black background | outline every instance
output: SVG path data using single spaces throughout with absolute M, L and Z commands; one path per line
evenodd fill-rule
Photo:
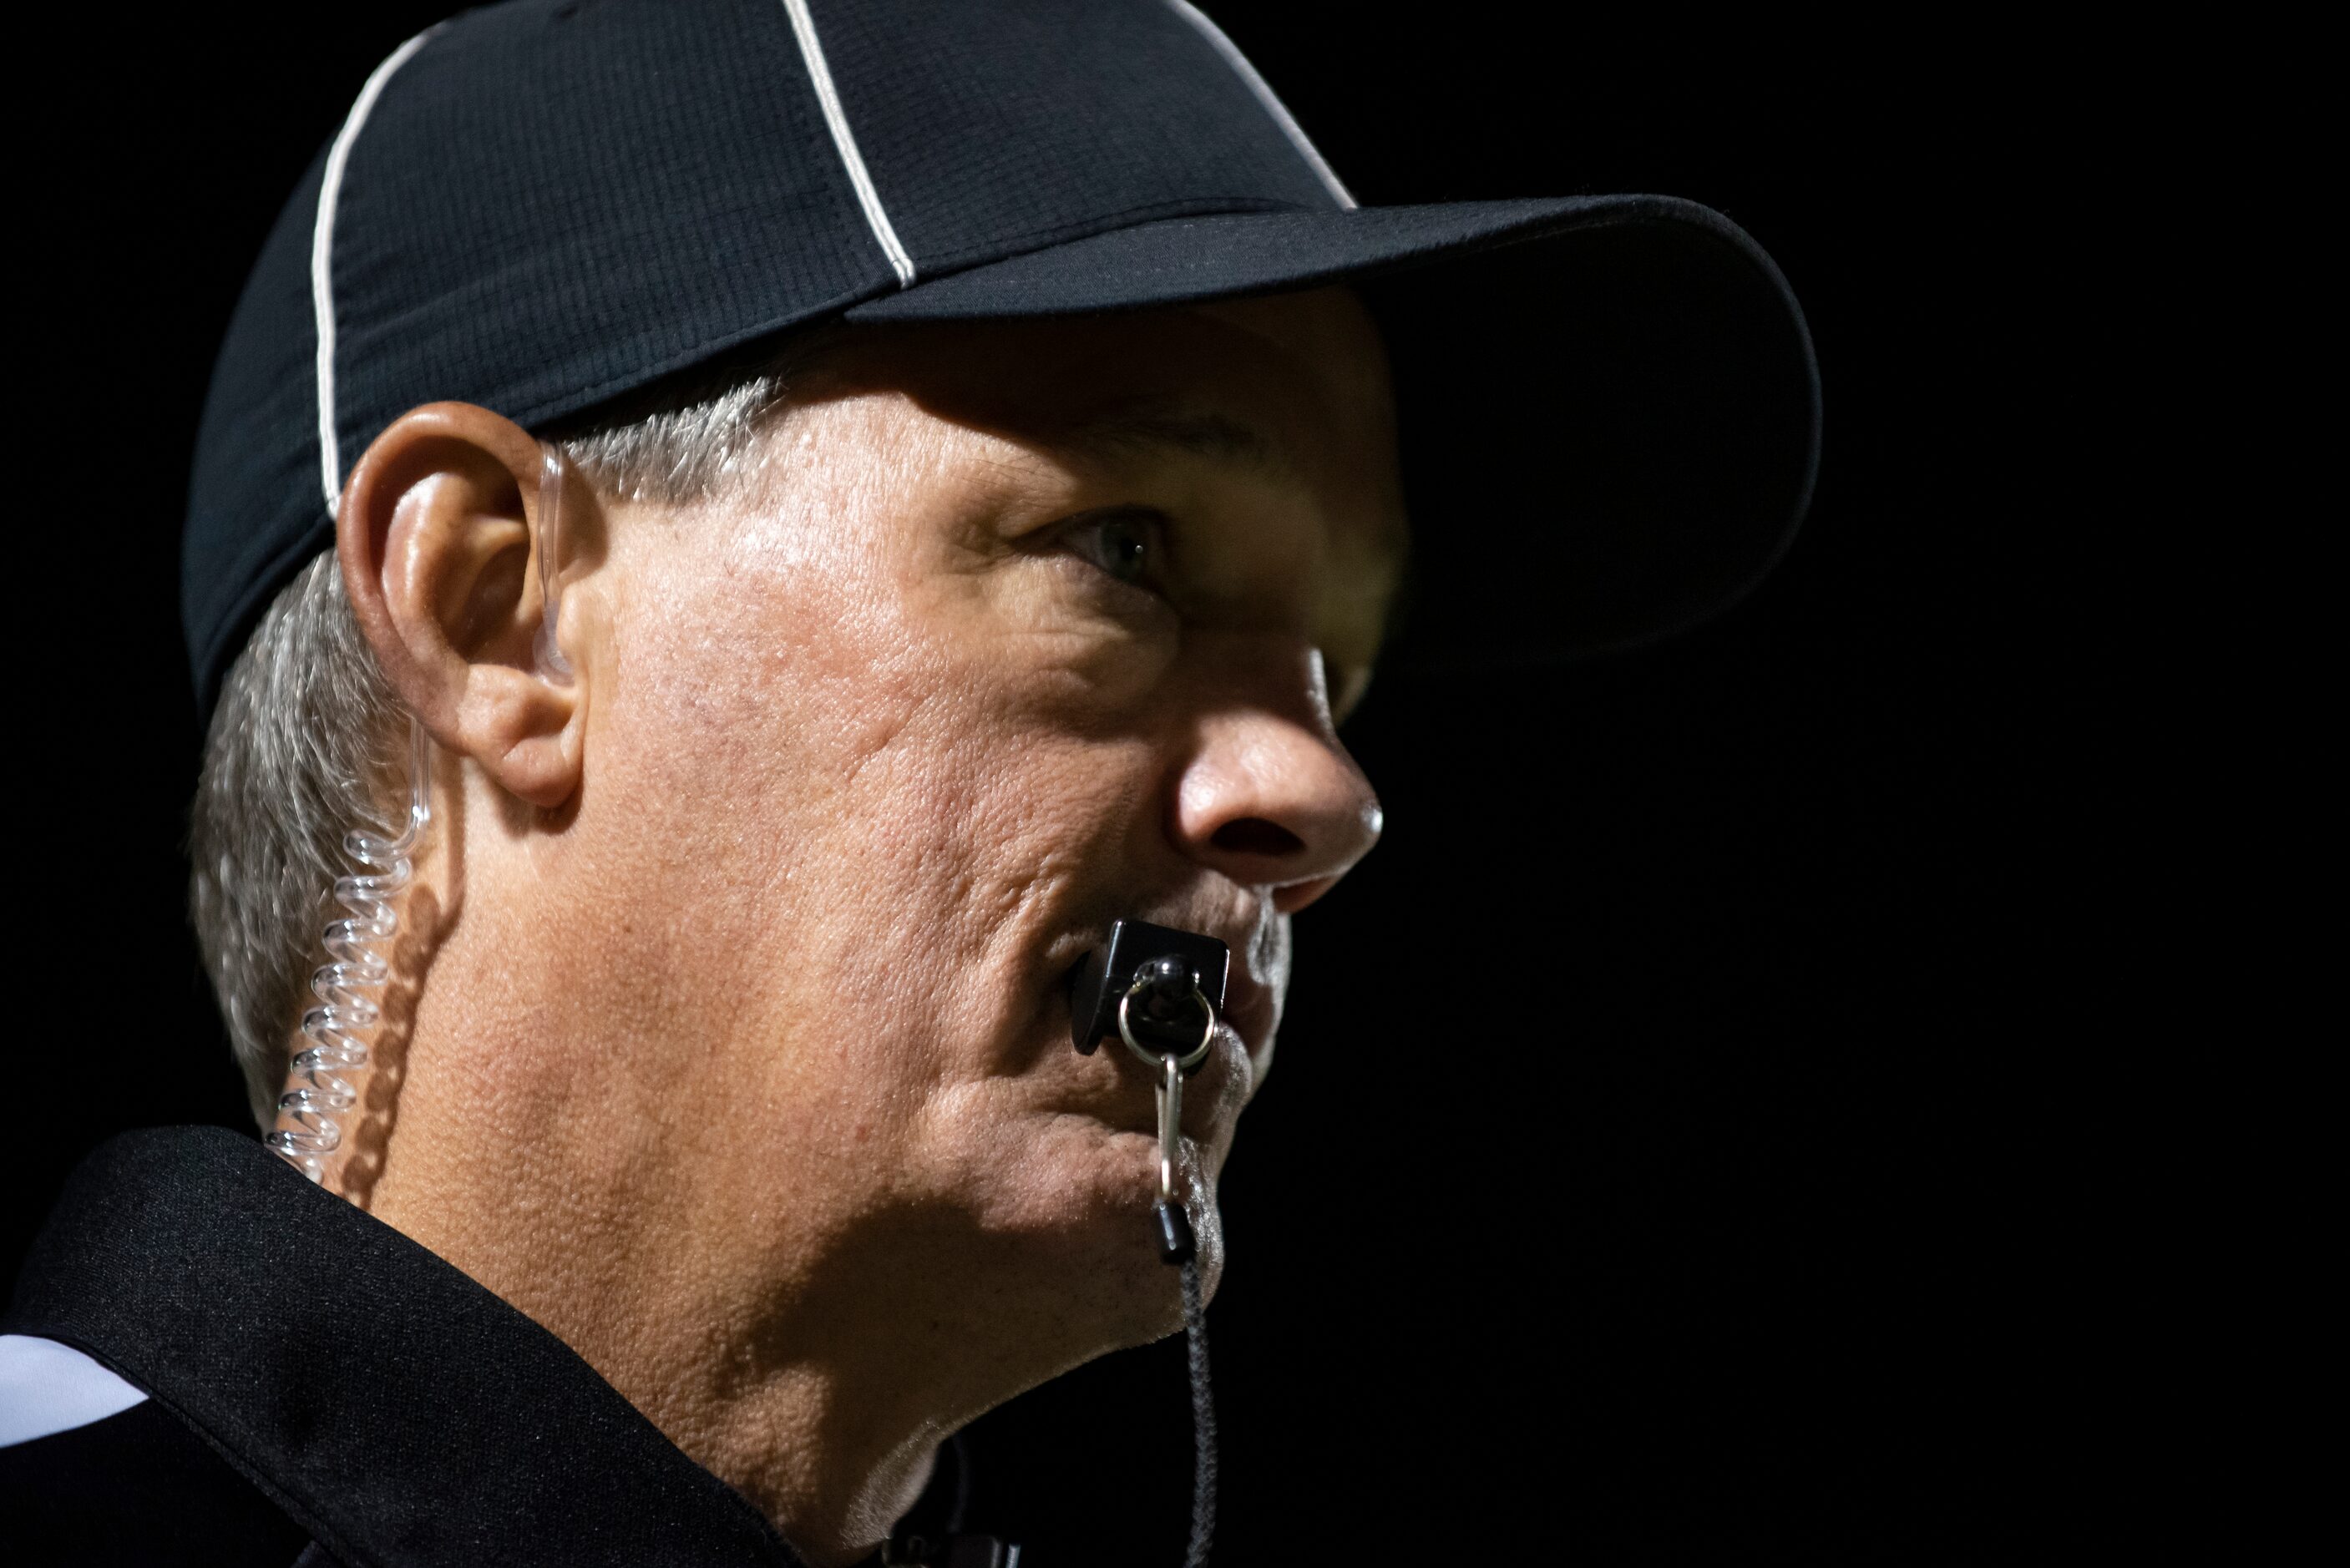
M 2142 774 L 2130 759 L 2139 583 L 2168 525 L 2144 414 L 2158 291 L 2141 242 L 2160 111 L 2124 96 L 2088 39 L 1700 26 L 1690 16 L 1453 4 L 1380 25 L 1360 5 L 1224 4 L 1215 12 L 1367 203 L 1651 189 L 1722 209 L 1773 252 L 1811 312 L 1826 386 L 1826 450 L 1813 521 L 1771 586 L 1726 620 L 1664 651 L 1540 680 L 1383 677 L 1348 735 L 1386 798 L 1380 852 L 1306 919 L 1280 1067 L 1253 1108 L 1223 1188 L 1232 1266 L 1212 1319 L 1225 1450 L 1222 1561 L 1967 1562 L 2033 1558 L 2091 1532 L 2107 1488 L 2122 1359 L 2108 1267 L 2107 1074 L 2137 1019 Z M 185 809 L 198 748 L 176 618 L 175 534 L 193 427 L 214 345 L 267 223 L 374 64 L 438 7 L 308 7 L 284 27 L 254 11 L 154 13 L 130 34 L 59 36 L 78 91 L 26 170 L 36 319 L 19 321 L 24 417 L 11 628 L 22 815 L 16 1090 L 0 1268 L 13 1261 L 74 1157 L 120 1127 L 246 1116 L 183 919 Z M 1172 1345 L 1110 1359 L 1016 1402 L 975 1428 L 983 1518 L 1029 1542 L 1028 1566 L 1175 1562 L 1190 1477 L 1180 1356 Z

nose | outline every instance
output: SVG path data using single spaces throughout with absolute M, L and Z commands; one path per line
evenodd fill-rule
M 1373 847 L 1382 828 L 1382 812 L 1370 783 L 1338 738 L 1331 718 L 1322 658 L 1312 647 L 1292 645 L 1276 650 L 1253 638 L 1229 650 L 1239 657 L 1219 659 L 1218 700 L 1209 705 L 1198 727 L 1196 746 L 1183 768 L 1176 795 L 1174 833 L 1189 857 L 1246 886 L 1270 888 L 1278 912 L 1292 914 L 1317 899 Z

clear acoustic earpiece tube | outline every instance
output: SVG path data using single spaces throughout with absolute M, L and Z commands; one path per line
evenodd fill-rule
M 541 442 L 542 461 L 539 481 L 538 556 L 543 613 L 535 648 L 537 663 L 546 676 L 560 685 L 569 686 L 574 679 L 574 670 L 559 647 L 557 636 L 560 598 L 559 569 L 563 513 L 564 461 L 559 449 L 550 442 Z
M 429 826 L 432 744 L 421 721 L 410 717 L 406 822 L 396 835 L 361 829 L 347 834 L 342 847 L 365 870 L 336 878 L 331 896 L 347 913 L 327 924 L 322 940 L 328 960 L 313 971 L 310 988 L 317 1003 L 304 1014 L 300 1033 L 307 1044 L 291 1057 L 287 1085 L 277 1104 L 278 1117 L 265 1143 L 315 1181 L 324 1181 L 330 1162 L 342 1148 L 348 1122 L 358 1106 L 382 1014 L 382 992 L 391 978 L 390 954 L 400 929 L 399 899 L 413 879 L 413 857 Z M 558 575 L 564 466 L 559 449 L 542 442 L 538 538 L 543 614 L 534 649 L 542 670 L 557 684 L 571 685 L 575 673 L 556 641 L 559 604 Z
M 413 878 L 412 855 L 431 820 L 430 792 L 431 742 L 421 722 L 411 717 L 407 808 L 405 827 L 395 836 L 359 829 L 345 836 L 344 850 L 366 870 L 337 878 L 332 898 L 349 913 L 327 924 L 323 943 L 328 961 L 313 971 L 310 987 L 317 1002 L 302 1018 L 301 1035 L 307 1044 L 292 1056 L 286 1089 L 278 1100 L 278 1123 L 265 1142 L 315 1181 L 324 1180 L 328 1163 L 343 1146 L 345 1124 L 359 1103 L 360 1084 L 353 1079 L 369 1067 L 374 1033 L 382 1018 L 381 993 L 390 977 L 390 952 L 400 928 L 396 902 Z

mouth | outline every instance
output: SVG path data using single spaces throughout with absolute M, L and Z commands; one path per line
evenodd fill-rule
M 1240 1085 L 1243 1102 L 1254 1077 L 1254 1059 L 1268 1043 L 1274 1016 L 1274 999 L 1268 988 L 1251 971 L 1247 960 L 1250 938 L 1247 932 L 1211 928 L 1204 930 L 1187 926 L 1172 928 L 1222 941 L 1231 953 L 1223 1005 L 1215 1018 L 1206 1056 L 1185 1079 L 1180 1128 L 1187 1138 L 1204 1143 L 1217 1132 L 1217 1124 L 1239 1110 L 1232 1091 Z M 1116 1110 L 1105 1106 L 1100 1117 L 1119 1131 L 1157 1137 L 1155 1075 L 1114 1033 L 1100 1042 L 1090 1058 L 1102 1078 L 1115 1078 Z M 1067 1026 L 1088 959 L 1107 943 L 1107 931 L 1091 935 L 1062 968 L 1057 986 L 1063 1050 L 1071 1037 Z

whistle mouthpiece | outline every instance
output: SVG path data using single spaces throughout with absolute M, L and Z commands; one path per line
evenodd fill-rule
M 1107 945 L 1088 954 L 1074 976 L 1071 995 L 1073 1043 L 1078 1053 L 1091 1054 L 1104 1036 L 1116 1033 L 1118 1003 L 1140 979 L 1146 987 L 1132 1015 L 1139 1033 L 1150 1033 L 1153 1049 L 1191 1049 L 1197 1044 L 1201 1027 L 1195 1005 L 1188 1005 L 1194 983 L 1220 1017 L 1225 1005 L 1230 962 L 1229 947 L 1213 938 L 1132 919 L 1114 922 Z
M 1154 1231 L 1162 1262 L 1171 1265 L 1180 1265 L 1192 1262 L 1196 1255 L 1196 1238 L 1185 1210 L 1180 1202 L 1171 1199 L 1159 1202 L 1154 1210 Z

